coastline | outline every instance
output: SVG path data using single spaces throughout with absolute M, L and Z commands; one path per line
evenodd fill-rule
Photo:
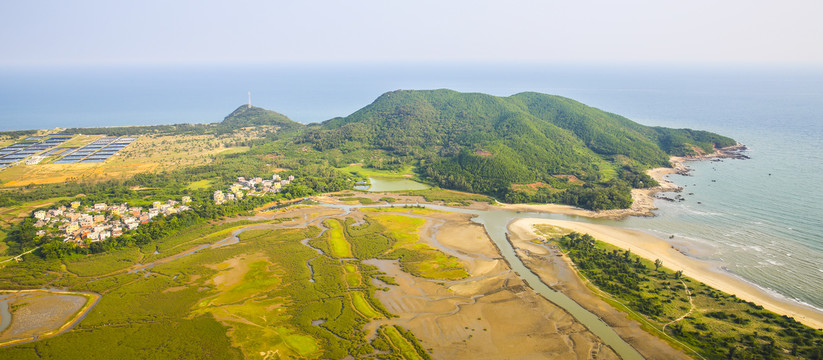
M 675 270 L 683 270 L 686 275 L 717 289 L 755 303 L 778 314 L 792 317 L 798 321 L 816 329 L 823 329 L 823 312 L 813 307 L 773 293 L 726 270 L 720 265 L 690 257 L 679 251 L 666 241 L 653 235 L 639 231 L 608 226 L 571 221 L 536 219 L 519 219 L 510 224 L 510 231 L 533 232 L 534 224 L 549 224 L 566 228 L 577 232 L 588 233 L 598 239 L 624 249 L 630 249 L 633 253 L 650 260 L 661 259 L 664 265 Z M 672 168 L 656 168 L 648 170 L 647 174 L 658 181 L 659 185 L 653 188 L 632 190 L 633 203 L 631 208 L 614 210 L 594 211 L 563 205 L 532 205 L 502 204 L 503 208 L 519 211 L 551 212 L 567 215 L 619 220 L 631 216 L 656 216 L 652 211 L 657 209 L 654 205 L 655 195 L 660 192 L 677 192 L 683 189 L 665 178 L 668 174 L 688 174 L 689 170 L 685 163 L 689 161 L 702 161 L 723 158 L 748 159 L 740 151 L 746 150 L 746 145 L 738 144 L 734 146 L 718 149 L 714 153 L 682 157 L 671 157 Z
M 545 224 L 556 226 L 582 233 L 587 233 L 599 240 L 630 251 L 635 254 L 652 261 L 659 259 L 663 261 L 663 265 L 674 270 L 682 270 L 685 275 L 714 288 L 736 296 L 741 299 L 753 302 L 777 314 L 789 316 L 806 325 L 816 329 L 823 329 L 823 312 L 806 305 L 772 295 L 753 284 L 743 280 L 725 271 L 720 267 L 704 261 L 689 257 L 678 251 L 667 242 L 652 235 L 640 231 L 595 224 L 562 220 L 536 219 L 518 219 L 509 225 L 509 230 L 522 233 L 528 231 L 535 236 L 534 225 Z
M 632 189 L 631 193 L 633 201 L 631 207 L 627 209 L 621 209 L 594 211 L 567 205 L 549 204 L 508 204 L 500 203 L 500 207 L 510 210 L 519 211 L 542 212 L 556 213 L 566 215 L 605 219 L 620 220 L 630 216 L 651 217 L 656 216 L 652 211 L 658 209 L 654 204 L 656 194 L 662 192 L 678 192 L 683 189 L 665 178 L 669 174 L 688 174 L 689 170 L 684 162 L 691 161 L 700 161 L 724 158 L 733 158 L 744 159 L 749 158 L 738 152 L 746 150 L 746 145 L 738 144 L 734 146 L 717 149 L 713 153 L 679 157 L 673 156 L 669 160 L 673 167 L 663 167 L 650 169 L 646 173 L 660 184 L 656 187 L 641 189 Z

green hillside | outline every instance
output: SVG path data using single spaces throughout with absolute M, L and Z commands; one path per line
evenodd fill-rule
M 642 171 L 652 167 L 669 166 L 668 156 L 693 153 L 695 148 L 704 151 L 736 144 L 734 140 L 708 132 L 643 126 L 623 117 L 596 109 L 567 98 L 535 93 L 521 93 L 506 98 L 474 93 L 461 93 L 449 90 L 425 91 L 395 91 L 384 94 L 371 104 L 344 118 L 335 118 L 309 130 L 302 138 L 302 143 L 311 143 L 316 150 L 351 152 L 366 150 L 383 151 L 396 158 L 394 162 L 415 162 L 422 177 L 443 187 L 493 195 L 508 201 L 562 202 L 594 209 L 626 207 L 630 205 L 629 187 L 654 185 Z M 585 184 L 567 182 L 568 175 L 573 175 Z M 534 184 L 528 191 L 514 184 Z
M 283 130 L 302 128 L 303 125 L 292 120 L 284 115 L 277 112 L 257 107 L 250 107 L 247 105 L 242 105 L 224 119 L 218 126 L 223 128 L 234 129 L 257 126 L 276 126 Z

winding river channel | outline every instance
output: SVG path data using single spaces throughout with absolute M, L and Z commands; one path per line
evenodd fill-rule
M 508 226 L 512 221 L 523 218 L 532 218 L 570 220 L 580 220 L 579 218 L 559 214 L 517 211 L 498 209 L 480 210 L 452 207 L 430 204 L 394 204 L 395 207 L 409 206 L 422 206 L 430 209 L 474 215 L 472 221 L 484 226 L 487 233 L 517 276 L 524 280 L 533 290 L 566 311 L 609 346 L 624 360 L 644 359 L 636 350 L 627 343 L 605 322 L 562 293 L 554 290 L 541 281 L 538 276 L 524 265 L 507 239 Z M 389 205 L 347 205 L 319 203 L 323 207 L 342 210 L 343 214 L 328 215 L 314 218 L 307 217 L 299 224 L 288 226 L 276 224 L 259 224 L 246 226 L 233 232 L 230 236 L 216 243 L 204 245 L 187 252 L 140 266 L 132 271 L 150 270 L 153 265 L 169 261 L 210 247 L 214 248 L 239 242 L 238 234 L 248 230 L 266 228 L 294 228 L 307 226 L 313 224 L 320 227 L 323 232 L 327 229 L 321 224 L 327 218 L 344 216 L 356 208 L 385 207 Z M 309 239 L 304 239 L 301 243 L 313 249 L 320 256 L 322 251 L 309 245 Z M 259 220 L 268 218 L 264 216 L 252 216 L 250 220 Z M 308 262 L 307 265 L 312 272 L 313 282 L 313 270 Z
M 475 215 L 472 221 L 484 226 L 486 231 L 514 272 L 529 285 L 532 289 L 556 305 L 564 309 L 616 352 L 623 359 L 643 359 L 640 353 L 622 339 L 612 328 L 596 315 L 590 312 L 564 294 L 554 290 L 541 281 L 539 277 L 523 264 L 507 238 L 508 226 L 512 221 L 523 218 L 532 218 L 570 220 L 581 220 L 577 218 L 559 214 L 515 211 L 499 209 L 481 210 L 459 208 L 429 204 L 408 204 L 423 206 L 430 209 Z M 374 207 L 386 207 L 386 205 L 340 205 L 322 204 L 323 206 L 342 209 L 348 212 L 353 208 Z M 395 208 L 404 204 L 395 204 Z

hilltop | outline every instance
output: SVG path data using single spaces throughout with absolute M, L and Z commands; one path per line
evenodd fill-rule
M 118 136 L 145 135 L 149 134 L 170 136 L 175 135 L 202 135 L 206 134 L 221 135 L 230 134 L 242 129 L 249 129 L 254 128 L 261 130 L 290 131 L 302 128 L 306 126 L 294 121 L 278 112 L 244 104 L 240 106 L 220 122 L 204 124 L 183 124 L 161 125 L 126 126 L 89 128 L 69 128 L 58 132 L 62 134 L 78 134 L 95 135 Z M 0 135 L 14 135 L 19 137 L 21 132 L 7 132 Z
M 275 126 L 283 130 L 300 128 L 305 126 L 290 119 L 286 116 L 278 112 L 257 107 L 245 105 L 241 105 L 237 109 L 227 116 L 224 119 L 218 126 L 230 129 L 234 129 L 258 126 Z

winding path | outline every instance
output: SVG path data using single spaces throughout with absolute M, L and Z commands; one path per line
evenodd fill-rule
M 693 302 L 692 294 L 690 290 L 686 284 L 681 278 L 680 280 L 684 287 L 689 300 L 690 305 L 690 309 L 685 314 L 678 318 L 670 322 L 665 324 L 661 329 L 665 332 L 666 327 L 683 319 L 691 314 L 695 309 L 696 308 Z

